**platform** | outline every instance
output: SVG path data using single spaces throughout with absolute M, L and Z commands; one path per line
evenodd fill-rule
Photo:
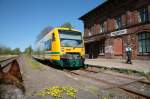
M 132 64 L 126 64 L 126 60 L 122 59 L 109 59 L 100 58 L 96 59 L 87 59 L 85 60 L 85 64 L 93 65 L 100 66 L 108 67 L 113 68 L 113 67 L 116 68 L 120 68 L 134 70 L 142 72 L 146 72 L 145 73 L 150 71 L 150 61 L 148 60 L 132 60 Z

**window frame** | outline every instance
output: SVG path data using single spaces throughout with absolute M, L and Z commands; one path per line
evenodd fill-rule
M 105 53 L 105 40 L 100 40 L 99 43 L 99 53 L 100 55 Z
M 150 32 L 142 32 L 138 34 L 138 51 L 140 54 L 149 53 L 150 53 L 149 49 L 148 51 L 149 48 L 147 47 L 149 47 L 147 43 L 148 40 L 150 43 Z M 140 50 L 141 48 L 141 52 Z M 149 36 L 148 37 L 148 35 L 149 35 Z M 143 37 L 142 38 L 142 36 L 143 36 Z M 144 47 L 145 47 L 145 48 L 144 49 Z
M 104 33 L 105 31 L 105 29 L 104 22 L 102 22 L 98 25 L 100 25 L 100 33 Z
M 122 17 L 121 16 L 117 16 L 115 19 L 115 29 L 117 30 L 122 28 Z
M 149 21 L 148 7 L 146 6 L 139 8 L 138 11 L 138 22 L 140 23 L 144 23 Z

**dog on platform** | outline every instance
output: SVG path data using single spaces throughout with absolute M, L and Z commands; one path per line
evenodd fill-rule
M 24 93 L 25 91 L 25 87 L 24 89 L 22 77 L 20 71 L 19 65 L 17 61 L 18 60 L 14 60 L 10 65 L 10 69 L 6 72 L 4 72 L 4 71 L 1 67 L 0 65 L 0 99 L 25 99 Z

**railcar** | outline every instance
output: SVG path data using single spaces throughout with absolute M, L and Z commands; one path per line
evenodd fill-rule
M 62 67 L 83 67 L 84 65 L 85 48 L 84 45 L 83 37 L 81 32 L 77 30 L 73 29 L 65 28 L 53 28 L 42 40 L 42 41 L 44 44 L 44 59 L 48 60 L 53 63 L 53 64 L 58 65 Z

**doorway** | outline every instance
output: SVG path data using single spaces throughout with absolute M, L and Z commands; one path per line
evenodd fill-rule
M 115 38 L 113 43 L 114 53 L 115 56 L 122 56 L 123 54 L 123 42 L 122 38 Z

